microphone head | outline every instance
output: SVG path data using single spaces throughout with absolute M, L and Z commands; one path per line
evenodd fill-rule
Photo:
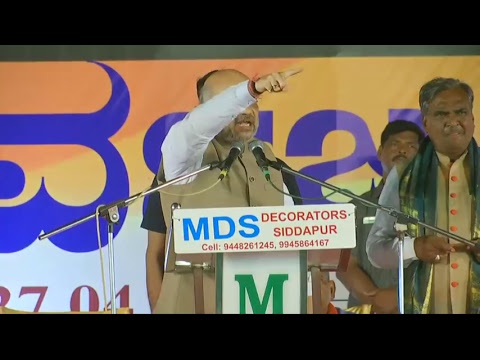
M 245 144 L 243 142 L 239 141 L 236 141 L 232 143 L 231 149 L 237 148 L 240 152 L 240 155 L 242 155 L 245 149 Z
M 263 149 L 262 141 L 258 140 L 254 140 L 249 143 L 248 148 L 252 153 L 255 148 L 260 148 L 262 151 Z

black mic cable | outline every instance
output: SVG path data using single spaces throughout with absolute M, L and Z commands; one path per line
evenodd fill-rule
M 336 194 L 341 190 L 348 193 L 355 195 L 353 192 L 347 189 L 342 189 L 334 190 L 330 193 L 321 197 L 317 198 L 309 198 L 295 195 L 287 193 L 280 189 L 271 181 L 269 181 L 270 185 L 277 191 L 281 193 L 286 196 L 290 197 L 294 199 L 310 201 L 323 201 Z M 277 161 L 271 161 L 267 159 L 268 163 L 268 166 L 283 173 L 284 173 L 284 168 L 289 168 L 289 167 Z
M 238 157 L 242 155 L 245 149 L 245 146 L 243 142 L 237 141 L 232 144 L 229 154 L 225 160 L 223 162 L 220 167 L 221 171 L 218 179 L 223 180 L 227 175 L 233 163 Z
M 255 140 L 250 142 L 248 146 L 250 151 L 252 152 L 257 162 L 257 164 L 261 169 L 266 179 L 275 190 L 285 195 L 295 199 L 311 201 L 320 201 L 324 200 L 337 193 L 338 190 L 319 198 L 307 198 L 287 193 L 277 187 L 271 180 L 269 168 L 270 167 L 281 172 L 282 172 L 283 165 L 280 164 L 276 161 L 272 161 L 266 158 L 263 148 L 262 142 L 259 140 Z M 343 190 L 351 193 L 351 191 L 345 189 L 341 189 Z

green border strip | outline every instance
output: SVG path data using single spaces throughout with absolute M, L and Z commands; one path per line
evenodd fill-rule
M 301 251 L 299 251 L 300 271 L 300 314 L 307 314 L 307 297 L 308 291 L 307 287 L 308 279 L 308 263 L 307 261 L 308 257 L 308 253 L 305 249 Z

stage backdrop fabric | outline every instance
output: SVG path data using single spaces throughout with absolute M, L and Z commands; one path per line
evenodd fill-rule
M 254 76 L 301 66 L 305 71 L 292 79 L 287 93 L 264 95 L 260 101 L 261 119 L 260 138 L 272 144 L 276 154 L 294 168 L 320 179 L 361 194 L 380 180 L 381 167 L 376 157 L 381 131 L 388 122 L 401 118 L 420 123 L 421 117 L 418 108 L 418 90 L 423 83 L 436 76 L 457 77 L 469 82 L 475 90 L 480 91 L 480 57 L 402 57 L 217 60 L 80 62 L 0 62 L 0 305 L 27 311 L 97 310 L 104 306 L 99 253 L 94 220 L 42 241 L 36 240 L 39 235 L 94 212 L 97 206 L 127 197 L 149 186 L 161 160 L 160 146 L 170 127 L 197 104 L 195 81 L 205 73 L 216 68 L 233 68 Z M 141 201 L 120 212 L 120 223 L 115 228 L 115 245 L 117 305 L 133 307 L 135 313 L 149 313 L 145 281 L 145 254 L 148 233 L 140 228 L 145 202 Z M 319 197 L 329 192 L 304 181 L 299 181 L 303 197 Z M 101 221 L 101 232 L 104 260 L 108 262 L 106 223 Z M 338 300 L 346 300 L 347 292 L 339 286 Z M 349 201 L 344 196 L 336 195 L 325 201 Z

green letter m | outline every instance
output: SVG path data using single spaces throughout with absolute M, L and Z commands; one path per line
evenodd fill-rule
M 272 294 L 273 308 L 273 314 L 283 314 L 284 282 L 288 280 L 288 274 L 273 274 L 269 276 L 262 301 L 261 301 L 254 281 L 253 275 L 235 275 L 235 280 L 239 283 L 240 299 L 239 297 L 240 309 L 240 314 L 246 314 L 246 297 L 248 296 L 252 310 L 254 314 L 265 314 L 271 296 Z

